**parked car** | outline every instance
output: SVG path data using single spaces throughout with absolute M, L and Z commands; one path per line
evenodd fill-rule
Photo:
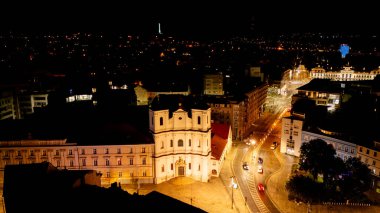
M 248 170 L 249 168 L 248 163 L 246 162 L 243 163 L 243 168 L 244 170 Z
M 259 183 L 258 186 L 258 191 L 264 191 L 265 189 L 264 190 L 264 185 L 261 183 Z

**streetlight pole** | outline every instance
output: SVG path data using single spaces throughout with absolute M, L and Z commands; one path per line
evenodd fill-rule
M 235 176 L 231 176 L 230 179 L 231 177 L 231 188 L 232 192 L 231 201 L 231 207 L 233 210 L 234 200 L 233 195 L 234 187 L 236 190 L 237 186 L 237 182 L 236 184 L 234 181 Z

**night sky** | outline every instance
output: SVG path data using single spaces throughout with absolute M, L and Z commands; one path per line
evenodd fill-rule
M 282 1 L 277 2 L 268 0 L 260 2 L 255 0 L 247 1 L 227 1 L 223 3 L 219 1 L 172 1 L 168 3 L 152 3 L 155 1 L 138 1 L 132 4 L 128 1 L 107 1 L 101 2 L 95 1 L 82 3 L 67 1 L 47 5 L 45 2 L 38 5 L 31 3 L 18 5 L 14 4 L 1 8 L 0 15 L 1 30 L 40 31 L 97 31 L 124 32 L 146 34 L 157 32 L 157 23 L 161 22 L 163 34 L 198 38 L 207 37 L 218 37 L 248 34 L 253 30 L 257 32 L 368 32 L 376 32 L 380 18 L 376 13 L 375 1 L 358 1 L 354 3 L 334 1 Z

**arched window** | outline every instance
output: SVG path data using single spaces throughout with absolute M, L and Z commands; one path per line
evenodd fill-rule
M 163 117 L 160 117 L 160 126 L 164 125 L 163 124 Z
M 183 140 L 181 139 L 179 140 L 178 141 L 178 147 L 183 147 Z

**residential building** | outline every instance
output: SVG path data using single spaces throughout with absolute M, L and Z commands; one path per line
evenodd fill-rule
M 204 94 L 207 95 L 224 95 L 223 82 L 223 74 L 206 74 L 208 75 L 204 75 Z
M 224 124 L 220 124 L 212 123 L 211 128 L 212 126 L 212 133 L 211 144 L 212 148 L 211 165 L 211 171 L 212 176 L 219 176 L 221 168 L 222 168 L 225 158 L 226 154 L 230 151 L 232 144 L 232 137 L 230 125 Z

